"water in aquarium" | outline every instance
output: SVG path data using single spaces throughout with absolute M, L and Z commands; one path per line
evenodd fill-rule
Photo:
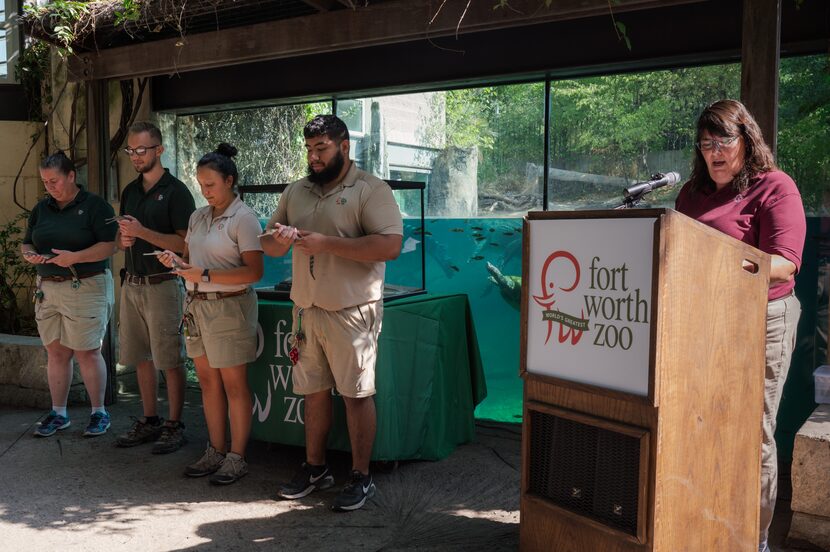
M 432 295 L 465 293 L 469 298 L 487 383 L 487 397 L 476 409 L 476 418 L 513 422 L 521 421 L 522 405 L 522 381 L 519 376 L 520 326 L 519 314 L 522 241 L 521 218 L 426 218 L 422 231 L 420 218 L 405 218 L 402 252 L 397 260 L 387 263 L 386 278 L 388 284 L 417 287 L 421 284 L 421 247 L 425 247 L 426 289 Z M 282 258 L 265 257 L 266 276 L 257 286 L 272 286 L 291 275 L 291 261 L 288 255 Z

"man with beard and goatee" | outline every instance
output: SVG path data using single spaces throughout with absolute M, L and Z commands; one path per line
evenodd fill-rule
M 135 366 L 144 416 L 137 419 L 131 428 L 116 440 L 116 446 L 129 447 L 153 441 L 152 453 L 159 454 L 173 452 L 185 444 L 184 425 L 181 421 L 185 387 L 183 339 L 179 332 L 182 315 L 183 292 L 178 277 L 161 264 L 153 253 L 162 249 L 182 253 L 189 219 L 195 208 L 193 196 L 185 185 L 160 164 L 163 149 L 161 132 L 154 124 L 143 122 L 130 126 L 125 151 L 139 176 L 124 188 L 120 204 L 118 247 L 125 250 L 125 271 L 122 278 L 119 332 L 120 364 Z M 157 371 L 164 371 L 167 388 L 169 413 L 166 422 L 157 415 Z
M 376 430 L 375 393 L 375 362 L 383 309 L 383 286 L 386 261 L 396 259 L 400 252 L 403 231 L 401 214 L 389 186 L 383 181 L 359 169 L 349 158 L 349 133 L 343 121 L 332 115 L 318 115 L 305 126 L 304 133 L 309 169 L 307 177 L 287 186 L 261 240 L 265 253 L 272 256 L 283 256 L 293 245 L 291 298 L 294 304 L 293 313 L 292 383 L 294 393 L 304 395 L 306 459 L 292 480 L 279 488 L 277 496 L 287 499 L 301 498 L 315 490 L 331 487 L 335 482 L 326 463 L 326 442 L 332 419 L 332 387 L 344 398 L 352 455 L 352 474 L 350 480 L 330 506 L 335 510 L 348 511 L 360 508 L 376 492 L 369 465 Z

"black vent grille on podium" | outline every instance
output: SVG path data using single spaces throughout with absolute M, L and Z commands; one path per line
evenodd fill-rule
M 549 500 L 558 506 L 629 534 L 637 536 L 638 495 L 640 468 L 640 440 L 634 437 L 538 411 L 530 410 L 531 424 L 529 467 L 529 492 Z

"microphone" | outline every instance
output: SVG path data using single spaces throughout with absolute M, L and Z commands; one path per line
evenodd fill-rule
M 680 182 L 681 178 L 680 174 L 676 172 L 670 172 L 665 174 L 659 173 L 653 175 L 649 181 L 638 183 L 624 190 L 624 198 L 636 197 L 644 195 L 656 189 L 666 186 L 672 186 Z

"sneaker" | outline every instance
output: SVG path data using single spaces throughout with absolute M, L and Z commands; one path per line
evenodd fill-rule
M 374 496 L 376 489 L 371 474 L 365 476 L 357 470 L 353 470 L 350 482 L 346 485 L 338 496 L 332 502 L 331 509 L 335 511 L 351 511 L 361 508 L 365 504 L 366 500 Z
M 218 470 L 222 464 L 225 458 L 225 454 L 217 452 L 212 446 L 208 445 L 206 450 L 202 457 L 196 462 L 186 467 L 184 474 L 190 477 L 201 477 L 212 474 Z
M 247 462 L 239 455 L 230 451 L 225 457 L 220 467 L 210 478 L 210 483 L 218 485 L 225 485 L 233 483 L 248 473 Z
M 282 498 L 287 499 L 296 499 L 304 497 L 316 490 L 323 490 L 334 486 L 334 479 L 329 470 L 328 466 L 323 466 L 322 472 L 315 474 L 315 469 L 304 461 L 302 465 L 290 482 L 282 485 L 278 490 L 277 495 Z
M 116 446 L 121 447 L 132 447 L 141 444 L 157 440 L 162 432 L 162 426 L 160 422 L 158 425 L 153 425 L 147 422 L 146 418 L 137 418 L 133 417 L 134 422 L 131 428 L 125 433 L 116 437 Z
M 184 434 L 185 426 L 181 421 L 168 421 L 161 426 L 160 435 L 153 445 L 152 454 L 164 454 L 174 452 L 188 442 Z
M 110 417 L 109 413 L 94 412 L 90 417 L 90 421 L 82 435 L 90 437 L 95 436 L 99 436 L 105 434 L 110 427 Z
M 53 435 L 58 431 L 68 428 L 71 424 L 70 420 L 67 417 L 58 415 L 53 409 L 42 422 L 40 422 L 34 433 L 35 436 L 46 437 Z

